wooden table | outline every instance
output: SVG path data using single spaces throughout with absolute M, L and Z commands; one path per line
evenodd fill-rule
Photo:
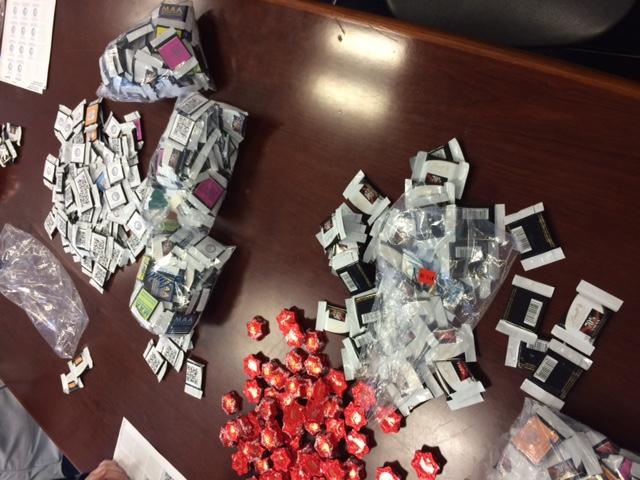
M 221 394 L 242 387 L 242 357 L 259 350 L 268 355 L 283 355 L 286 347 L 277 329 L 258 345 L 245 336 L 245 322 L 257 313 L 272 320 L 281 307 L 296 305 L 314 316 L 318 300 L 343 301 L 346 289 L 330 273 L 323 253 L 314 236 L 320 221 L 341 202 L 341 191 L 360 168 L 389 196 L 396 199 L 409 172 L 409 156 L 458 136 L 463 143 L 472 168 L 464 199 L 468 203 L 506 202 L 509 213 L 542 200 L 568 259 L 526 275 L 557 287 L 543 330 L 548 331 L 565 313 L 582 277 L 625 300 L 624 306 L 604 332 L 593 357 L 594 365 L 569 396 L 565 412 L 618 440 L 623 446 L 640 451 L 640 437 L 632 426 L 640 425 L 637 318 L 640 314 L 636 277 L 640 264 L 637 247 L 640 158 L 637 146 L 640 88 L 635 84 L 557 63 L 362 14 L 291 0 L 210 0 L 198 2 L 201 32 L 219 92 L 214 97 L 250 111 L 250 124 L 230 190 L 214 230 L 215 238 L 238 245 L 199 326 L 195 354 L 209 362 L 205 397 L 201 402 L 183 394 L 184 376 L 173 372 L 159 385 L 141 356 L 150 335 L 138 326 L 127 307 L 136 267 L 120 272 L 103 297 L 95 291 L 61 248 L 59 239 L 48 240 L 41 224 L 50 206 L 50 195 L 41 182 L 44 157 L 59 148 L 52 129 L 58 103 L 74 106 L 84 97 L 91 99 L 99 80 L 97 60 L 107 42 L 149 12 L 156 0 L 93 2 L 58 1 L 49 84 L 43 97 L 2 83 L 0 118 L 26 127 L 20 163 L 0 172 L 0 223 L 9 222 L 36 235 L 55 252 L 73 277 L 91 319 L 82 343 L 90 346 L 96 366 L 86 377 L 86 389 L 67 397 L 60 390 L 59 375 L 66 367 L 40 338 L 22 311 L 4 299 L 0 301 L 0 377 L 72 460 L 85 471 L 112 454 L 121 418 L 125 416 L 190 479 L 233 479 L 228 451 L 221 447 L 216 437 L 225 417 L 219 406 Z M 504 287 L 478 328 L 479 366 L 489 382 L 485 403 L 453 413 L 439 400 L 418 409 L 398 436 L 376 435 L 377 446 L 367 460 L 370 479 L 383 462 L 397 460 L 409 471 L 412 451 L 424 445 L 438 446 L 448 461 L 442 479 L 482 478 L 482 460 L 518 414 L 523 397 L 518 387 L 526 373 L 503 366 L 507 338 L 493 330 L 504 307 L 509 287 Z M 146 141 L 143 157 L 146 164 L 169 117 L 174 102 L 166 101 L 150 105 L 106 104 L 120 116 L 136 108 L 142 112 Z M 330 350 L 335 361 L 340 338 L 331 337 Z

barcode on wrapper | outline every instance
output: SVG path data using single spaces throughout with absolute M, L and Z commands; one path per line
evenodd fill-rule
M 544 303 L 535 299 L 531 299 L 530 303 L 525 316 L 524 323 L 529 326 L 534 327 L 536 326 L 540 313 L 541 309 Z
M 534 378 L 542 382 L 546 382 L 547 380 L 558 363 L 558 361 L 552 357 L 546 356 L 543 360 L 538 368 L 534 374 Z
M 355 284 L 350 275 L 348 272 L 343 272 L 339 274 L 339 275 L 350 292 L 353 292 L 357 290 L 356 284 Z
M 528 347 L 533 350 L 541 352 L 545 352 L 548 350 L 549 342 L 544 340 L 538 339 L 540 340 L 536 340 L 533 344 L 527 344 Z
M 511 230 L 517 249 L 521 253 L 526 253 L 532 250 L 531 245 L 523 228 L 524 227 L 515 227 L 511 229 Z

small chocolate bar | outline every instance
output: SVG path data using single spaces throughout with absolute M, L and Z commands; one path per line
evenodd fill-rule
M 435 361 L 435 376 L 447 397 L 447 404 L 451 410 L 455 410 L 469 406 L 483 401 L 482 393 L 485 391 L 483 384 L 474 378 L 467 365 L 462 359 L 451 359 L 453 360 Z
M 99 96 L 121 101 L 151 102 L 164 98 L 181 97 L 195 91 L 213 90 L 214 88 L 203 53 L 193 5 L 190 0 L 180 0 L 176 2 L 164 2 L 139 24 L 119 36 L 107 46 L 99 61 L 99 65 L 102 81 L 98 91 Z
M 595 341 L 610 318 L 621 308 L 623 301 L 616 297 L 581 279 L 577 289 L 577 294 L 572 303 L 563 324 L 553 326 L 552 335 L 587 355 L 592 355 Z
M 371 225 L 390 205 L 390 200 L 377 190 L 361 170 L 360 170 L 347 186 L 343 193 L 344 198 L 350 201 L 359 211 L 368 216 L 367 224 Z
M 561 260 L 565 258 L 564 252 L 553 237 L 544 215 L 545 210 L 542 202 L 505 217 L 505 224 L 512 236 L 518 250 L 521 254 L 521 264 L 526 271 L 536 268 Z
M 84 347 L 81 353 L 68 362 L 69 373 L 60 375 L 62 389 L 65 394 L 70 394 L 85 387 L 81 378 L 86 371 L 92 369 L 94 365 L 88 347 Z
M 205 365 L 202 363 L 198 362 L 191 358 L 188 358 L 186 366 L 186 382 L 184 392 L 196 398 L 201 399 L 203 395 L 203 389 Z
M 590 368 L 593 362 L 587 357 L 554 339 L 549 342 L 548 350 L 537 368 L 528 379 L 522 383 L 521 388 L 524 392 L 543 403 L 559 410 L 563 407 L 567 395 L 584 372 Z
M 21 145 L 22 135 L 22 127 L 8 123 L 0 124 L 0 167 L 5 167 L 13 163 L 17 160 L 19 153 L 18 149 Z
M 373 323 L 379 319 L 379 312 L 374 311 L 374 307 L 377 293 L 377 289 L 371 289 L 353 296 L 345 300 L 346 306 L 346 321 L 349 331 L 349 336 L 354 337 L 364 332 L 369 324 Z
M 81 378 L 76 377 L 70 373 L 68 374 L 61 374 L 60 377 L 61 381 L 62 389 L 65 394 L 69 394 L 84 388 L 84 385 Z
M 348 333 L 349 331 L 349 327 L 347 321 L 347 312 L 346 308 L 334 305 L 325 301 L 320 301 L 318 305 L 315 329 L 318 331 L 326 331 L 339 334 Z
M 503 317 L 496 326 L 496 330 L 508 336 L 530 344 L 536 343 L 539 325 L 555 289 L 548 285 L 515 275 L 512 282 L 512 291 Z
M 152 340 L 150 340 L 143 354 L 143 358 L 144 357 L 151 370 L 156 377 L 158 382 L 161 382 L 165 375 L 167 371 L 167 362 L 157 349 Z
M 548 349 L 549 341 L 538 338 L 534 343 L 529 344 L 515 337 L 509 337 L 505 362 L 505 366 L 524 369 L 531 371 L 535 371 L 542 361 Z

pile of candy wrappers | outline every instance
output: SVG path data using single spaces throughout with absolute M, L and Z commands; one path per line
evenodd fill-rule
M 587 479 L 632 480 L 640 478 L 640 457 L 630 451 L 620 448 L 610 439 L 598 432 L 566 416 L 531 399 L 526 399 L 522 412 L 511 428 L 507 445 L 492 465 L 487 475 L 487 480 L 570 480 Z
M 482 401 L 483 386 L 472 374 L 466 363 L 476 361 L 473 328 L 507 273 L 514 257 L 504 229 L 504 205 L 465 209 L 454 205 L 462 196 L 469 168 L 458 142 L 454 138 L 446 145 L 429 152 L 419 152 L 410 162 L 412 174 L 405 182 L 405 195 L 393 208 L 390 200 L 378 191 L 361 171 L 349 184 L 343 194 L 356 211 L 344 203 L 323 223 L 317 237 L 329 257 L 332 270 L 343 282 L 353 297 L 345 300 L 345 307 L 322 301 L 318 306 L 316 329 L 349 335 L 343 340 L 342 359 L 346 378 L 367 377 L 375 386 L 380 403 L 391 403 L 404 415 L 425 401 L 444 395 L 453 410 Z M 377 288 L 375 280 L 373 262 L 377 262 Z
M 213 89 L 213 85 L 202 50 L 192 1 L 163 2 L 143 21 L 111 42 L 107 47 L 99 62 L 102 83 L 98 89 L 97 95 L 120 101 L 134 101 L 151 102 L 164 98 L 183 96 L 191 92 Z
M 8 123 L 4 124 L 0 125 L 0 167 L 4 168 L 8 165 L 14 163 L 18 157 L 18 149 L 21 145 L 22 133 L 22 127 Z
M 515 274 L 512 284 L 512 291 L 503 318 L 499 320 L 496 329 L 509 336 L 505 365 L 531 371 L 530 377 L 524 381 L 521 387 L 523 391 L 540 401 L 557 409 L 562 409 L 566 397 L 582 374 L 591 367 L 593 362 L 589 357 L 594 352 L 594 342 L 610 318 L 621 308 L 623 301 L 583 280 L 577 286 L 577 294 L 570 306 L 564 322 L 554 326 L 551 333 L 554 338 L 550 340 L 539 338 L 539 330 L 547 308 L 555 289 L 550 286 Z
M 60 105 L 54 126 L 54 132 L 61 144 L 58 157 L 49 154 L 44 165 L 43 182 L 52 192 L 53 207 L 44 222 L 45 229 L 51 238 L 57 229 L 64 249 L 82 268 L 83 273 L 90 277 L 90 282 L 101 294 L 105 285 L 118 268 L 133 263 L 144 248 L 147 234 L 146 223 L 139 212 L 147 183 L 140 178 L 138 152 L 143 145 L 140 115 L 136 112 L 126 115 L 123 122 L 118 121 L 113 114 L 109 114 L 105 121 L 100 98 L 88 104 L 84 100 L 73 109 Z
M 147 179 L 149 188 L 143 201 L 142 213 L 151 230 L 130 301 L 131 312 L 143 327 L 156 334 L 185 335 L 194 328 L 204 309 L 216 280 L 235 248 L 221 244 L 208 236 L 226 194 L 227 186 L 233 172 L 244 133 L 247 114 L 239 109 L 206 98 L 198 93 L 193 93 L 177 101 L 167 127 L 151 160 Z
M 277 359 L 269 359 L 260 354 L 247 356 L 244 360 L 244 371 L 247 377 L 242 390 L 247 401 L 254 406 L 253 410 L 229 420 L 220 430 L 219 438 L 224 447 L 236 447 L 236 452 L 232 456 L 232 468 L 241 476 L 253 473 L 256 480 L 310 480 L 314 478 L 324 478 L 328 480 L 363 479 L 367 476 L 362 459 L 369 453 L 372 438 L 369 431 L 362 430 L 367 425 L 369 414 L 374 413 L 382 432 L 396 433 L 401 427 L 401 416 L 393 409 L 375 409 L 376 398 L 374 389 L 363 381 L 349 386 L 342 370 L 330 368 L 326 357 L 322 352 L 327 340 L 321 332 L 303 329 L 297 311 L 285 309 L 275 319 L 291 351 L 286 356 L 285 365 Z M 416 452 L 413 464 L 420 479 L 434 479 L 440 468 L 429 452 Z M 238 392 L 232 391 L 222 397 L 222 409 L 229 415 L 239 414 L 242 408 L 242 400 Z M 247 323 L 248 336 L 256 340 L 262 339 L 269 331 L 268 322 L 259 316 Z M 378 469 L 376 478 L 382 480 L 398 480 L 400 476 L 388 465 Z M 349 457 L 344 459 L 343 451 Z

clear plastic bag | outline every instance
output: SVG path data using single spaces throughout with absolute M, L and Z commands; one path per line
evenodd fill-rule
M 202 314 L 213 287 L 235 247 L 223 245 L 208 236 L 226 193 L 226 189 L 234 169 L 240 144 L 243 139 L 247 113 L 229 105 L 212 101 L 196 92 L 177 101 L 167 127 L 151 160 L 147 180 L 148 187 L 143 199 L 143 215 L 151 232 L 130 301 L 131 311 L 143 327 L 157 334 L 185 334 L 191 331 Z
M 487 473 L 487 480 L 571 480 L 598 478 L 629 480 L 640 478 L 640 457 L 633 453 L 617 446 L 612 440 L 569 417 L 534 400 L 526 398 L 521 412 L 508 433 L 499 444 L 499 449 L 491 454 L 490 463 Z
M 406 416 L 417 405 L 444 394 L 453 410 L 481 401 L 482 383 L 475 381 L 464 361 L 475 361 L 475 350 L 472 330 L 482 317 L 508 273 L 517 255 L 509 236 L 499 224 L 475 217 L 475 210 L 449 205 L 438 207 L 419 202 L 405 195 L 392 207 L 376 241 L 377 271 L 375 301 L 371 312 L 363 316 L 362 335 L 351 339 L 359 349 L 357 375 L 366 378 L 375 389 L 380 407 L 392 404 Z
M 0 291 L 5 297 L 25 311 L 38 331 L 59 356 L 63 358 L 70 358 L 74 355 L 83 332 L 89 321 L 80 297 L 69 275 L 50 251 L 41 243 L 29 234 L 6 223 L 0 233 Z
M 99 65 L 102 82 L 97 91 L 97 95 L 118 101 L 133 102 L 151 102 L 164 98 L 180 97 L 195 91 L 213 90 L 214 87 L 202 49 L 193 4 L 190 0 L 169 0 L 162 3 L 152 11 L 148 17 L 110 43 L 99 60 Z

